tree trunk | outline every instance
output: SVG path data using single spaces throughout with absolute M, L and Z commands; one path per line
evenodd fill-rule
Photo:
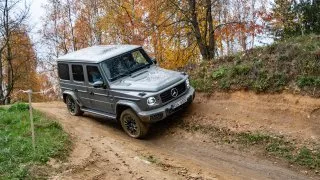
M 14 83 L 13 78 L 13 73 L 12 56 L 11 47 L 9 41 L 7 44 L 7 55 L 6 59 L 8 64 L 7 77 L 7 84 L 5 100 L 5 104 L 10 104 L 11 102 L 11 91 L 12 93 Z
M 11 90 L 11 79 L 12 81 L 11 74 L 10 66 L 11 64 L 11 49 L 9 44 L 10 38 L 9 25 L 9 13 L 8 0 L 5 0 L 4 15 L 4 24 L 5 36 L 6 42 L 7 42 L 5 46 L 6 48 L 6 54 L 5 61 L 6 61 L 8 65 L 7 72 L 7 85 L 5 89 L 6 89 L 6 93 L 4 96 L 4 102 L 5 104 L 9 104 L 10 103 L 10 99 L 9 97 L 9 102 L 7 101 L 9 96 L 10 96 Z
M 209 45 L 208 49 L 209 55 L 209 60 L 210 60 L 214 59 L 215 55 L 215 32 L 213 26 L 212 9 L 211 4 L 211 0 L 206 0 L 207 12 L 208 12 L 207 15 L 208 16 L 207 19 L 209 27 Z
M 247 49 L 247 37 L 245 33 L 244 32 L 240 32 L 240 43 L 243 51 L 246 51 Z
M 74 29 L 71 12 L 71 7 L 72 9 L 71 5 L 70 0 L 67 0 L 68 15 L 69 24 L 71 33 L 72 47 L 73 51 L 76 51 L 77 49 L 76 43 L 76 39 L 74 33 Z
M 3 85 L 2 87 L 3 81 L 3 71 L 2 56 L 2 49 L 0 52 L 0 105 L 3 105 L 4 103 L 4 98 Z
M 190 12 L 191 12 L 191 23 L 193 27 L 193 29 L 198 46 L 201 54 L 204 60 L 210 60 L 210 56 L 206 44 L 204 44 L 204 39 L 202 38 L 200 29 L 197 17 L 196 8 L 196 0 L 188 0 Z
M 9 16 L 9 10 L 8 0 L 5 0 L 4 15 L 4 22 L 5 38 L 6 42 L 5 46 L 6 50 L 6 56 L 4 59 L 6 62 L 8 66 L 7 69 L 7 85 L 5 88 L 6 92 L 4 96 L 5 105 L 6 104 L 10 104 L 11 100 L 10 96 L 13 89 L 14 81 L 13 76 L 14 76 L 13 72 L 12 55 L 12 51 L 10 42 L 11 34 L 11 30 L 9 26 L 9 21 L 10 23 Z M 2 79 L 3 81 L 3 76 Z

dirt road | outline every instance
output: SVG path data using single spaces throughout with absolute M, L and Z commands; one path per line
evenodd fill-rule
M 175 127 L 176 123 L 171 123 L 181 118 L 187 121 L 197 121 L 202 124 L 212 123 L 221 126 L 229 127 L 235 131 L 258 130 L 284 134 L 303 139 L 317 140 L 319 136 L 319 110 L 320 104 L 319 100 L 305 97 L 297 97 L 290 95 L 259 96 L 248 93 L 236 93 L 232 94 L 217 94 L 208 98 L 203 95 L 198 95 L 194 104 L 183 114 L 179 114 L 153 126 L 147 140 L 138 140 L 128 137 L 115 122 L 87 114 L 82 117 L 74 117 L 69 115 L 64 104 L 60 102 L 46 103 L 35 103 L 33 107 L 47 114 L 56 118 L 73 138 L 74 148 L 67 162 L 50 161 L 49 165 L 54 169 L 50 174 L 52 179 L 316 179 L 320 177 L 312 177 L 275 159 L 254 156 L 252 152 L 240 152 L 236 149 L 230 148 L 206 140 L 206 137 L 199 134 L 192 134 Z

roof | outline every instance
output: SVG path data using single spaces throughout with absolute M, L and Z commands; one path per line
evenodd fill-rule
M 94 46 L 82 49 L 65 55 L 58 58 L 57 61 L 81 62 L 99 63 L 100 62 L 119 55 L 124 53 L 138 48 L 142 46 L 134 45 L 100 45 L 98 46 Z

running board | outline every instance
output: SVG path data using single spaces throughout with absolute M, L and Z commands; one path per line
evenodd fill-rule
M 98 111 L 90 109 L 85 108 L 81 108 L 81 112 L 82 111 L 98 115 L 106 117 L 112 119 L 116 119 L 116 116 L 111 114 Z

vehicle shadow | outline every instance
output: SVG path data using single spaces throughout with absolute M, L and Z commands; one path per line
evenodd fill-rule
M 109 119 L 105 117 L 93 114 L 88 113 L 84 113 L 83 116 L 84 117 L 85 117 L 96 122 L 96 123 L 100 124 L 104 126 L 109 126 L 107 127 L 112 128 L 116 130 L 122 131 L 122 127 L 121 126 L 117 121 L 113 119 Z
M 175 128 L 176 128 L 180 125 L 183 124 L 184 119 L 187 115 L 188 109 L 191 107 L 187 107 L 187 108 L 181 110 L 161 121 L 154 123 L 150 124 L 150 128 L 148 133 L 146 137 L 143 138 L 143 140 L 147 140 L 158 139 L 171 134 L 174 134 Z M 93 121 L 101 125 L 106 126 L 126 135 L 123 130 L 120 123 L 118 121 L 111 119 L 105 118 L 105 117 L 92 114 L 88 113 L 84 113 L 83 116 L 84 117 Z
M 184 118 L 188 116 L 189 107 L 186 108 L 181 110 L 177 112 L 163 120 L 156 123 L 151 124 L 148 135 L 144 138 L 145 140 L 158 139 L 175 133 L 176 128 L 183 124 L 184 120 Z

